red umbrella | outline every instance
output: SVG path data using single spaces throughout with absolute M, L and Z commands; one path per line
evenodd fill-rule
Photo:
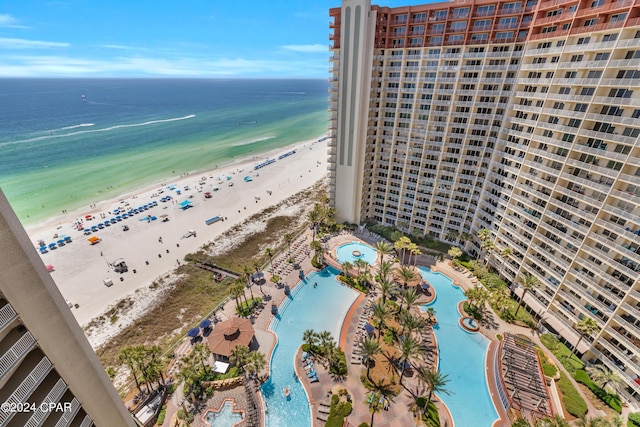
M 85 219 L 90 219 L 94 216 L 90 215 L 87 215 L 86 214 Z
M 46 265 L 46 268 L 48 272 L 51 272 L 55 270 L 54 266 L 50 264 Z

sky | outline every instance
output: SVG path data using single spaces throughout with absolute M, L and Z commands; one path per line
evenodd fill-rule
M 329 65 L 329 8 L 341 6 L 339 0 L 57 0 L 1 0 L 0 5 L 0 77 L 121 77 L 286 78 L 327 78 Z M 429 1 L 390 0 L 371 3 L 390 7 L 420 4 Z

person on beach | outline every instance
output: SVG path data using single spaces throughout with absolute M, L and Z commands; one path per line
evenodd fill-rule
M 158 238 L 159 243 L 163 244 L 161 243 L 163 243 L 163 240 L 161 236 Z

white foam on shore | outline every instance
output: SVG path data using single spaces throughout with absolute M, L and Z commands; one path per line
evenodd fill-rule
M 246 141 L 244 141 L 232 144 L 232 146 L 242 146 L 249 145 L 267 140 L 273 139 L 276 137 L 274 136 L 266 136 L 268 137 L 263 137 Z

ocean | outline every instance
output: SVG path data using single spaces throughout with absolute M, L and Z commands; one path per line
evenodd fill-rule
M 256 156 L 271 150 L 326 134 L 328 122 L 328 84 L 326 80 L 158 79 L 0 79 L 0 186 L 25 226 L 33 225 L 55 216 L 107 199 L 186 173 L 193 173 L 222 166 L 241 158 Z

